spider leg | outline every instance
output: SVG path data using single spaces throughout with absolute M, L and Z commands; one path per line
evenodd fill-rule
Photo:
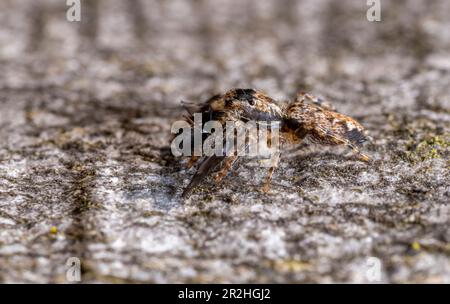
M 187 167 L 189 169 L 196 163 L 199 158 L 199 156 L 196 156 L 192 155 L 188 162 Z
M 278 152 L 273 155 L 271 159 L 271 165 L 268 171 L 268 173 L 265 179 L 265 181 L 262 190 L 265 193 L 269 192 L 270 188 L 270 186 L 273 174 L 275 170 L 278 165 L 280 157 L 280 153 Z
M 218 173 L 216 174 L 215 179 L 216 183 L 219 184 L 226 175 L 238 158 L 238 156 L 236 155 L 234 155 L 227 158 L 226 159 L 222 167 Z
M 232 154 L 231 156 L 227 156 L 225 159 L 224 163 L 221 168 L 219 172 L 215 175 L 215 180 L 217 184 L 221 183 L 222 179 L 224 178 L 235 163 L 239 158 L 239 155 L 248 149 L 249 145 L 248 142 L 247 144 L 240 146 L 242 147 L 237 147 L 237 154 Z M 241 133 L 238 133 L 238 137 L 239 135 Z M 226 151 L 225 154 L 227 154 Z

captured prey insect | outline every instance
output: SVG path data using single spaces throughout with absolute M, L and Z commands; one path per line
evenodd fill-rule
M 352 149 L 361 161 L 368 161 L 370 157 L 360 152 L 359 148 L 367 139 L 364 128 L 355 120 L 334 110 L 331 106 L 324 105 L 321 100 L 307 93 L 299 93 L 294 101 L 286 106 L 281 106 L 273 99 L 261 92 L 253 89 L 232 89 L 224 94 L 214 96 L 201 105 L 196 107 L 188 104 L 184 105 L 189 114 L 185 117 L 194 129 L 193 116 L 195 112 L 200 113 L 204 123 L 214 120 L 219 121 L 223 126 L 227 121 L 240 122 L 246 122 L 250 120 L 270 123 L 279 122 L 280 128 L 280 136 L 279 140 L 282 148 L 286 143 L 297 144 L 305 140 L 318 144 L 335 146 L 344 145 Z M 199 160 L 198 167 L 188 186 L 184 190 L 182 197 L 188 197 L 193 190 L 219 163 L 221 167 L 215 177 L 216 184 L 221 181 L 239 158 L 239 155 L 223 153 L 226 155 L 214 155 L 205 157 L 192 156 L 188 164 L 189 169 Z M 272 162 L 263 187 L 264 192 L 268 192 L 273 174 L 278 164 L 281 152 L 277 151 L 271 158 Z M 203 134 L 202 142 L 212 135 Z

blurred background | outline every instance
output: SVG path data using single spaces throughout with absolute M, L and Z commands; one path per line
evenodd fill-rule
M 381 22 L 369 22 L 366 17 L 368 7 L 365 0 L 281 0 L 188 0 L 82 0 L 80 22 L 67 22 L 66 13 L 69 8 L 62 0 L 1 0 L 0 9 L 0 282 L 66 282 L 67 257 L 80 257 L 83 282 L 367 282 L 367 257 L 380 259 L 380 282 L 450 282 L 449 185 L 450 59 L 450 2 L 443 0 L 381 1 Z M 375 162 L 369 167 L 329 151 L 323 154 L 314 151 L 289 153 L 277 174 L 270 196 L 257 191 L 265 172 L 243 165 L 219 188 L 209 181 L 190 200 L 180 201 L 179 194 L 192 175 L 180 159 L 175 159 L 168 153 L 171 123 L 183 115 L 179 100 L 198 102 L 233 87 L 256 88 L 282 102 L 292 99 L 301 89 L 330 100 L 339 111 L 359 119 L 375 139 L 368 149 Z

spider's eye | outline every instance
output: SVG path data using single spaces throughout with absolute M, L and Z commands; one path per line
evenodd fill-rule
M 255 105 L 254 95 L 256 92 L 255 90 L 251 89 L 236 89 L 235 92 L 235 98 L 243 102 L 247 102 L 248 104 L 252 106 Z

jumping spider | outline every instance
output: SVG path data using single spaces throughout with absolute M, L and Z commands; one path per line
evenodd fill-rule
M 359 148 L 367 139 L 364 129 L 358 122 L 347 116 L 337 112 L 330 106 L 325 105 L 322 100 L 303 92 L 299 93 L 294 101 L 286 106 L 281 106 L 273 99 L 261 92 L 253 89 L 232 89 L 222 95 L 215 95 L 199 106 L 183 104 L 189 114 L 184 118 L 193 126 L 193 113 L 201 113 L 203 123 L 213 120 L 219 121 L 223 126 L 226 121 L 245 122 L 250 120 L 272 122 L 280 122 L 280 142 L 282 146 L 287 143 L 298 144 L 305 140 L 318 144 L 335 146 L 344 145 L 350 148 L 363 161 L 368 161 L 370 157 L 360 152 Z M 220 164 L 221 168 L 215 176 L 215 182 L 219 184 L 239 158 L 236 154 L 228 155 L 224 154 L 223 156 L 216 155 L 205 157 L 192 156 L 188 164 L 188 168 L 192 167 L 197 161 L 201 160 L 195 174 L 181 196 L 186 198 L 191 192 L 209 173 L 213 169 Z M 277 152 L 269 169 L 263 188 L 264 193 L 269 190 L 271 180 L 281 154 Z M 209 134 L 203 134 L 202 140 L 206 140 Z

